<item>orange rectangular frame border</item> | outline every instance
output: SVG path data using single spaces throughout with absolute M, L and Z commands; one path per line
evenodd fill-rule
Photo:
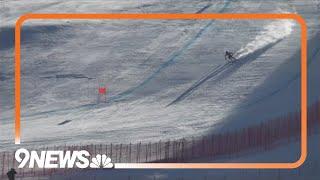
M 300 25 L 301 31 L 301 153 L 299 158 L 296 162 L 288 163 L 116 163 L 114 168 L 121 169 L 176 169 L 180 168 L 189 169 L 262 169 L 291 169 L 296 168 L 302 165 L 306 159 L 307 155 L 307 26 L 303 18 L 296 14 L 25 14 L 18 19 L 15 26 L 15 113 L 15 143 L 20 144 L 20 101 L 20 55 L 21 55 L 20 51 L 21 29 L 24 22 L 31 19 L 73 19 L 149 19 L 153 20 L 170 19 L 174 20 L 183 19 L 218 19 L 222 20 L 229 19 L 251 19 L 256 20 L 279 19 L 289 19 L 297 21 Z

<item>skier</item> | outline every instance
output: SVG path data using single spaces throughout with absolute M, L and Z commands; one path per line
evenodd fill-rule
M 228 51 L 226 51 L 225 54 L 225 60 L 229 61 L 230 62 L 234 60 L 237 60 L 235 59 L 237 58 L 233 57 L 233 53 Z

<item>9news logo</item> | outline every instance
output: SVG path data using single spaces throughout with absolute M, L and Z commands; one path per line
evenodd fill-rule
M 84 150 L 76 151 L 40 151 L 39 155 L 37 151 L 29 151 L 26 149 L 22 148 L 15 151 L 15 160 L 19 163 L 18 168 L 23 168 L 25 167 L 30 168 L 34 168 L 36 164 L 38 168 L 72 168 L 76 167 L 81 168 L 113 168 L 114 166 L 112 162 L 111 163 L 111 159 L 104 154 L 98 154 L 94 157 L 91 158 L 90 153 Z

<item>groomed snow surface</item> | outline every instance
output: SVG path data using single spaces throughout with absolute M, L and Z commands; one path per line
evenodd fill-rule
M 147 142 L 196 136 L 243 127 L 299 110 L 300 104 L 300 33 L 299 24 L 290 20 L 266 20 L 260 21 L 242 20 L 88 20 L 38 20 L 26 22 L 23 27 L 21 52 L 22 140 L 22 147 L 52 146 L 70 144 L 125 143 Z M 1 16 L 0 76 L 1 80 L 0 97 L 1 122 L 0 127 L 0 150 L 3 151 L 20 147 L 13 144 L 13 112 L 14 108 L 13 79 L 14 21 L 24 13 L 153 13 L 163 12 L 175 13 L 298 13 L 304 17 L 308 25 L 309 103 L 319 100 L 319 47 L 319 1 L 297 0 L 268 1 L 258 0 L 247 1 L 227 0 L 212 1 L 204 0 L 174 1 L 170 0 L 122 1 L 32 1 L 27 4 L 20 1 L 1 1 Z M 234 51 L 239 60 L 231 64 L 224 61 L 224 54 L 226 50 Z M 107 86 L 107 102 L 98 101 L 98 86 Z M 280 148 L 272 152 L 255 156 L 266 156 L 270 158 L 285 154 Z M 299 148 L 298 144 L 291 145 Z

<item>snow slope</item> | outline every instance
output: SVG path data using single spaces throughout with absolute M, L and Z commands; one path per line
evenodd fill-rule
M 295 22 L 286 20 L 277 21 L 225 20 L 163 20 L 149 21 L 105 20 L 87 21 L 73 20 L 53 21 L 30 21 L 25 23 L 22 34 L 22 90 L 22 146 L 29 146 L 89 143 L 124 143 L 197 136 L 211 132 L 216 128 L 223 127 L 231 128 L 254 123 L 245 119 L 263 120 L 293 111 L 299 106 L 299 89 L 288 92 L 281 87 L 299 74 L 298 63 L 299 40 L 300 34 L 299 27 Z M 299 1 L 288 2 L 284 1 L 208 1 L 202 0 L 185 2 L 180 0 L 174 3 L 170 0 L 162 1 L 151 0 L 147 1 L 98 1 L 48 1 L 44 2 L 34 1 L 27 5 L 19 1 L 11 0 L 2 4 L 1 19 L 1 43 L 0 52 L 1 74 L 0 99 L 1 117 L 0 132 L 1 150 L 13 147 L 13 81 L 13 25 L 18 16 L 25 13 L 55 12 L 102 13 L 118 12 L 125 13 L 135 12 L 234 13 L 246 12 L 301 13 L 307 18 L 311 38 L 317 38 L 318 22 L 312 14 L 320 14 L 316 7 Z M 226 49 L 237 52 L 240 61 L 230 65 L 216 73 L 211 70 L 225 66 L 224 53 Z M 99 84 L 108 86 L 108 103 L 97 103 L 97 89 Z M 186 95 L 177 103 L 167 106 L 186 91 Z M 279 89 L 283 93 L 276 96 L 272 96 L 274 89 Z M 290 101 L 290 106 L 286 107 L 280 103 Z M 314 68 L 312 76 L 316 81 L 317 75 Z M 189 91 L 197 81 L 201 83 Z M 300 83 L 296 82 L 289 83 L 296 87 Z M 67 124 L 57 125 L 67 120 Z M 314 91 L 314 99 L 318 96 Z

